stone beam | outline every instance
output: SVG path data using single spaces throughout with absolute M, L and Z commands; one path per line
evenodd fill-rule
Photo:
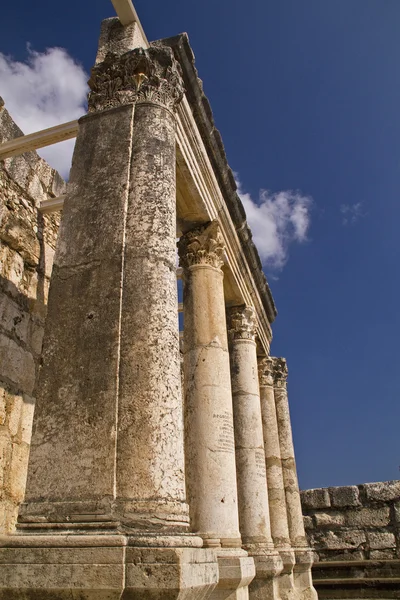
M 0 145 L 0 161 L 4 159 L 31 151 L 63 141 L 77 137 L 79 125 L 77 120 L 68 122 L 46 129 L 38 131 L 34 133 L 15 138 Z
M 62 195 L 55 198 L 50 198 L 41 202 L 39 209 L 42 214 L 48 214 L 59 211 L 63 209 L 64 203 L 65 195 Z
M 148 41 L 133 4 L 131 0 L 112 0 L 112 3 L 120 21 L 123 26 L 127 26 L 133 23 L 136 23 L 140 31 L 145 42 L 149 46 Z

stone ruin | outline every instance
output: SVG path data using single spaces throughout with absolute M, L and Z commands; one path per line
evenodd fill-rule
M 343 540 L 368 510 L 362 503 L 337 505 L 337 492 L 321 490 L 303 492 L 306 534 L 297 479 L 287 393 L 286 359 L 270 357 L 271 329 L 276 311 L 211 111 L 195 69 L 193 54 L 185 34 L 149 44 L 130 2 L 115 2 L 119 17 L 103 21 L 96 61 L 89 83 L 88 113 L 72 127 L 77 136 L 68 186 L 32 149 L 50 141 L 49 133 L 24 137 L 1 102 L 0 111 L 0 228 L 0 436 L 2 491 L 0 503 L 0 600 L 110 600 L 119 599 L 310 600 L 318 598 L 311 577 L 312 561 L 320 598 L 366 598 L 358 584 L 355 597 L 338 584 L 343 568 L 353 582 L 349 554 L 329 556 L 322 550 L 331 539 Z M 378 560 L 394 564 L 399 557 L 395 545 L 392 556 L 357 554 L 357 564 Z M 178 303 L 177 276 L 183 283 L 183 303 Z M 183 310 L 183 333 L 180 341 L 177 311 Z M 391 496 L 390 516 L 394 528 L 395 498 Z M 335 562 L 334 578 L 323 569 Z M 329 504 L 315 505 L 319 497 L 329 498 Z M 178 237 L 179 269 L 175 264 Z M 65 128 L 53 135 L 65 136 Z

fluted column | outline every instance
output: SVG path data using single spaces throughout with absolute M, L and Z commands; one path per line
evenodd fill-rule
M 231 383 L 222 270 L 224 251 L 224 244 L 218 223 L 214 222 L 188 232 L 180 240 L 178 245 L 180 262 L 183 269 L 184 342 L 185 419 L 185 443 L 187 486 L 192 530 L 202 535 L 205 545 L 216 548 L 219 557 L 220 581 L 211 598 L 246 598 L 247 585 L 254 575 L 254 563 L 241 548 L 239 525 Z
M 257 354 L 255 338 L 256 332 L 256 321 L 254 308 L 244 306 L 228 309 L 228 329 L 230 345 L 230 352 L 237 474 L 239 509 L 239 523 L 244 547 L 255 560 L 256 576 L 249 588 L 250 599 L 255 600 L 266 598 L 275 599 L 279 597 L 276 577 L 281 571 L 283 567 L 279 554 L 275 551 L 271 535 L 266 474 L 259 386 L 257 367 Z
M 201 549 L 203 539 L 189 532 L 189 513 L 185 495 L 183 417 L 180 372 L 175 253 L 176 210 L 175 153 L 175 110 L 184 93 L 179 67 L 170 48 L 157 45 L 146 50 L 138 47 L 119 56 L 110 52 L 94 67 L 90 81 L 89 115 L 81 120 L 64 209 L 49 299 L 42 368 L 39 378 L 25 504 L 21 507 L 18 530 L 30 532 L 10 544 L 29 545 L 12 556 L 28 566 L 13 567 L 10 587 L 25 590 L 23 594 L 34 600 L 44 597 L 126 598 L 198 598 L 211 592 L 217 581 L 217 564 L 213 552 Z M 11 568 L 0 559 L 0 582 L 4 581 L 2 570 Z M 45 570 L 33 566 L 44 562 L 51 566 Z M 46 536 L 31 542 L 36 533 Z
M 274 393 L 274 363 L 271 357 L 259 357 L 258 368 L 265 454 L 271 526 L 271 532 L 275 547 L 279 551 L 283 564 L 283 569 L 279 579 L 279 588 L 281 597 L 288 600 L 293 600 L 298 597 L 294 581 L 293 570 L 295 563 L 295 556 L 294 551 L 291 547 L 284 485 L 277 418 Z
M 290 540 L 295 552 L 296 562 L 294 568 L 294 578 L 296 589 L 303 600 L 317 598 L 317 594 L 312 584 L 311 570 L 312 562 L 312 553 L 308 545 L 304 527 L 300 495 L 297 474 L 290 417 L 287 389 L 287 380 L 288 370 L 285 358 L 274 358 L 274 394 L 279 436 L 279 440 L 288 522 Z

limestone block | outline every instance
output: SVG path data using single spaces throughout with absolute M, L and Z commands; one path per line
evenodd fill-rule
M 346 562 L 355 561 L 353 562 L 366 560 L 366 555 L 364 551 L 360 550 L 350 551 L 352 550 L 346 550 L 343 552 L 335 552 L 331 550 L 325 551 L 319 551 L 319 562 L 332 561 L 344 561 Z
M 368 532 L 368 542 L 371 549 L 381 549 L 396 548 L 396 541 L 395 537 L 393 533 L 385 532 Z
M 24 394 L 21 413 L 21 419 L 20 423 L 21 429 L 21 441 L 26 444 L 30 444 L 31 438 L 33 418 L 34 412 L 35 402 L 34 398 Z
M 383 502 L 400 499 L 400 481 L 390 481 L 384 482 L 371 483 L 363 485 L 363 488 L 368 499 L 370 500 Z
M 332 507 L 337 507 L 358 506 L 361 504 L 359 498 L 359 491 L 357 486 L 345 486 L 343 487 L 335 487 L 329 488 L 331 503 Z
M 369 558 L 372 560 L 393 560 L 397 558 L 395 549 L 388 549 L 384 550 L 372 550 L 370 553 Z
M 14 382 L 19 388 L 28 393 L 32 392 L 35 380 L 35 367 L 32 355 L 21 347 L 15 342 L 4 335 L 0 333 L 0 377 L 4 377 Z
M 4 498 L 5 494 L 10 465 L 11 459 L 11 446 L 10 439 L 8 433 L 3 431 L 0 435 L 0 498 Z
M 5 394 L 6 394 L 5 390 L 0 384 L 0 426 L 4 425 L 6 418 L 6 398 Z
M 385 506 L 379 509 L 369 508 L 364 508 L 357 510 L 346 511 L 345 516 L 346 524 L 351 527 L 358 527 L 362 528 L 375 527 L 384 527 L 389 524 L 390 516 L 390 510 L 389 506 Z
M 17 291 L 21 283 L 24 272 L 24 262 L 22 257 L 15 251 L 0 242 L 0 274 L 11 282 L 15 286 L 15 290 L 9 287 L 10 291 Z
M 9 414 L 8 423 L 9 432 L 11 436 L 16 436 L 19 430 L 23 400 L 21 395 L 14 395 L 6 392 L 6 399 L 7 409 Z
M 29 334 L 28 343 L 34 354 L 39 355 L 41 354 L 43 341 L 44 329 L 43 324 L 31 318 L 29 329 Z
M 29 445 L 22 443 L 20 444 L 12 444 L 10 475 L 10 497 L 17 502 L 21 502 L 23 500 L 25 489 L 28 463 L 29 451 Z
M 0 299 L 0 327 L 4 330 L 15 335 L 16 338 L 24 343 L 27 343 L 28 339 L 29 316 L 15 301 L 6 295 L 2 295 Z
M 311 489 L 307 490 L 301 492 L 301 499 L 302 505 L 304 509 L 311 509 L 326 508 L 330 507 L 330 500 L 329 496 L 328 489 L 324 488 L 319 488 L 315 489 Z
M 331 512 L 317 512 L 314 516 L 315 521 L 317 527 L 342 527 L 345 523 L 345 515 L 337 511 L 333 511 Z
M 303 516 L 304 526 L 306 530 L 312 529 L 314 528 L 314 524 L 313 519 L 311 516 Z
M 322 534 L 311 536 L 311 542 L 313 546 L 332 550 L 353 549 L 357 549 L 361 544 L 365 544 L 366 540 L 365 532 L 360 530 L 347 530 L 338 532 L 328 531 Z
M 396 523 L 400 523 L 400 502 L 396 502 L 394 505 L 394 515 Z M 1 398 L 1 393 L 0 396 Z

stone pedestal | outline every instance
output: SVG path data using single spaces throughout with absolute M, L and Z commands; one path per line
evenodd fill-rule
M 291 545 L 295 552 L 294 581 L 300 598 L 306 600 L 317 598 L 317 594 L 312 584 L 311 570 L 312 562 L 312 554 L 309 548 L 305 533 L 295 459 L 291 426 L 287 389 L 287 369 L 286 360 L 282 358 L 275 358 L 273 371 L 274 381 L 274 395 L 279 437 L 279 442 L 288 521 L 288 526 Z
M 224 247 L 218 224 L 214 222 L 208 225 L 189 232 L 182 237 L 178 246 L 181 265 L 184 271 L 184 361 L 185 401 L 185 438 L 187 486 L 192 530 L 201 535 L 206 546 L 215 548 L 219 559 L 220 581 L 211 598 L 245 598 L 248 593 L 247 585 L 254 575 L 254 563 L 241 548 L 239 528 L 231 386 L 222 270 Z
M 59 238 L 49 299 L 42 367 L 39 378 L 25 501 L 21 508 L 17 535 L 4 539 L 0 551 L 0 598 L 38 600 L 71 598 L 96 599 L 128 598 L 157 600 L 207 597 L 217 582 L 217 565 L 213 554 L 201 548 L 202 538 L 189 533 L 189 516 L 185 496 L 182 399 L 181 395 L 175 261 L 175 133 L 174 110 L 183 93 L 179 69 L 170 49 L 157 46 L 148 50 L 136 49 L 119 56 L 109 54 L 94 68 L 90 82 L 89 116 L 81 119 Z
M 239 523 L 244 547 L 254 559 L 256 568 L 256 576 L 249 588 L 249 595 L 252 600 L 264 598 L 278 598 L 278 591 L 276 577 L 283 568 L 278 552 L 275 550 L 271 534 L 262 422 L 257 364 L 257 355 L 255 339 L 256 331 L 255 311 L 249 306 L 229 308 L 228 317 L 234 422 L 239 508 Z

